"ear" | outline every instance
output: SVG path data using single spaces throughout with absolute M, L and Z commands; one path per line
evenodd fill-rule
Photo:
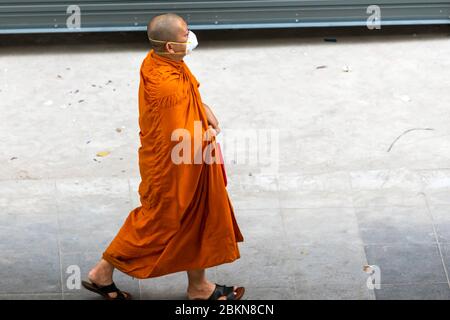
M 172 54 L 176 53 L 175 52 L 174 48 L 173 50 L 173 45 L 169 42 L 168 41 L 165 45 L 165 47 L 166 51 Z

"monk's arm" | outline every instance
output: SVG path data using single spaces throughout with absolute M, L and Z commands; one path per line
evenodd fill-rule
M 208 122 L 217 132 L 217 134 L 220 130 L 218 124 L 219 126 L 219 123 L 217 119 L 211 109 L 207 104 L 203 103 L 207 117 Z

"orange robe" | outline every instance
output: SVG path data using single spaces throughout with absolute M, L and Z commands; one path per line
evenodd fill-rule
M 128 217 L 116 236 L 103 254 L 103 258 L 121 271 L 136 278 L 150 278 L 181 271 L 206 268 L 234 261 L 240 257 L 237 242 L 242 242 L 243 238 L 234 215 L 234 211 L 226 190 L 220 165 L 216 163 L 194 162 L 195 154 L 203 152 L 210 142 L 201 140 L 200 145 L 194 143 L 194 121 L 201 121 L 201 136 L 208 127 L 207 119 L 198 88 L 199 84 L 183 61 L 176 61 L 157 55 L 151 50 L 143 61 L 140 72 L 139 103 L 139 121 L 141 146 L 139 150 L 139 163 L 141 178 L 139 189 L 141 205 L 130 212 Z M 186 140 L 191 144 L 192 163 L 175 164 L 171 159 L 172 150 L 180 141 L 172 141 L 171 134 L 177 129 L 183 129 L 190 134 L 191 139 Z

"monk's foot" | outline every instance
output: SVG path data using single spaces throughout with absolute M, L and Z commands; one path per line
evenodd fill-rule
M 189 300 L 202 299 L 208 299 L 214 290 L 215 288 L 215 284 L 209 281 L 205 281 L 204 283 L 197 285 L 191 285 L 191 283 L 188 287 L 187 294 Z
M 209 298 L 215 290 L 216 286 L 215 284 L 209 281 L 208 281 L 196 286 L 193 285 L 189 285 L 187 292 L 188 299 L 191 300 L 197 300 L 195 299 L 205 300 Z M 217 300 L 227 300 L 227 296 L 222 296 Z M 234 292 L 238 289 L 235 285 L 233 288 Z
M 103 260 L 95 266 L 89 273 L 88 276 L 88 280 L 99 287 L 104 287 L 112 284 L 113 282 L 112 275 L 112 271 L 113 269 L 106 263 Z M 112 298 L 116 298 L 117 296 L 117 292 L 112 292 L 107 294 Z

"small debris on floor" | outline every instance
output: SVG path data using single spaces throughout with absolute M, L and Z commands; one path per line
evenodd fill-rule
M 103 151 L 99 152 L 95 155 L 98 157 L 105 157 L 109 155 L 111 153 L 108 151 Z
M 395 97 L 401 100 L 406 103 L 409 102 L 411 102 L 411 98 L 407 95 L 395 95 Z
M 405 131 L 394 140 L 391 144 L 387 151 L 388 152 L 390 152 L 392 149 L 395 143 L 403 136 L 413 131 L 434 131 L 434 129 L 432 128 L 414 128 Z
M 26 170 L 22 170 L 18 172 L 18 178 L 20 179 L 29 180 L 33 179 Z
M 324 69 L 328 67 L 325 65 L 319 65 L 321 66 L 317 66 L 316 69 Z
M 402 101 L 406 102 L 410 102 L 411 100 L 411 98 L 409 96 L 405 95 L 400 97 Z
M 363 271 L 366 273 L 370 274 L 374 274 L 375 272 L 374 266 L 370 265 L 364 265 L 363 267 Z

